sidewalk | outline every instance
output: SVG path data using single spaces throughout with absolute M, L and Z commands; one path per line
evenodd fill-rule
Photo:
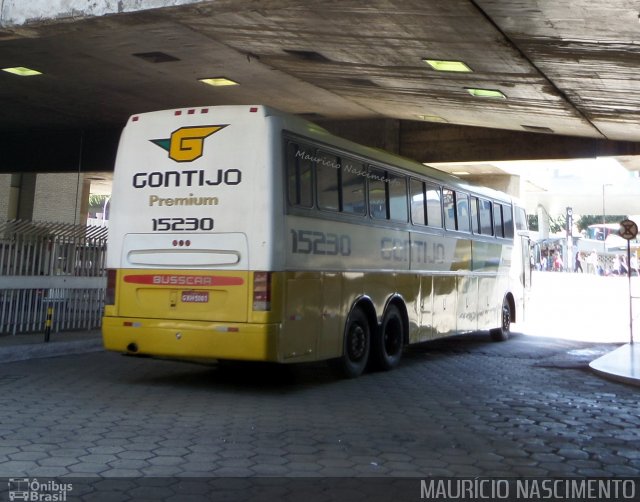
M 596 373 L 604 377 L 625 383 L 640 386 L 640 348 L 637 342 L 624 345 L 613 351 L 591 362 L 589 366 Z
M 624 277 L 604 277 L 586 274 L 577 274 L 546 272 L 534 272 L 532 289 L 529 307 L 531 318 L 526 320 L 522 328 L 523 333 L 534 336 L 545 336 L 601 343 L 621 344 L 609 353 L 591 362 L 589 366 L 596 373 L 603 377 L 634 385 L 640 386 L 640 301 L 640 280 L 636 277 L 632 278 L 632 294 L 636 299 L 633 305 L 635 343 L 631 344 L 629 310 L 630 295 L 628 279 Z
M 12 362 L 30 359 L 99 351 L 103 349 L 100 328 L 91 330 L 81 330 L 68 332 L 52 333 L 48 343 L 44 343 L 44 334 L 34 334 L 0 335 L 0 363 Z

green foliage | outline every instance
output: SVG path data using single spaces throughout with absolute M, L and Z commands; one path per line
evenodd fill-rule
M 89 200 L 88 205 L 90 211 L 102 210 L 106 201 L 109 196 L 105 195 L 89 194 Z
M 549 217 L 549 229 L 551 233 L 556 233 L 565 230 L 566 224 L 566 217 L 563 215 L 555 217 Z M 534 231 L 539 231 L 539 225 L 538 216 L 535 214 L 528 214 L 528 224 L 529 230 Z
M 549 217 L 549 223 L 550 233 L 556 233 L 561 232 L 566 230 L 566 216 L 563 214 L 556 217 Z
M 579 231 L 586 230 L 588 226 L 595 224 L 600 224 L 604 221 L 602 215 L 583 215 L 575 222 L 577 226 Z M 618 223 L 623 220 L 626 219 L 626 215 L 605 215 L 605 223 Z

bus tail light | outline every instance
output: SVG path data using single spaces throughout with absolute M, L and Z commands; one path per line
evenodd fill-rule
M 115 299 L 116 279 L 117 271 L 114 269 L 107 269 L 107 283 L 105 297 L 105 305 L 115 305 Z
M 271 308 L 271 290 L 272 274 L 269 272 L 254 272 L 253 289 L 253 311 L 269 311 Z

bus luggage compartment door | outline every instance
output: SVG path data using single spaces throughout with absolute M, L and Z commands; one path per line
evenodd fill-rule
M 456 313 L 457 291 L 457 277 L 452 274 L 447 276 L 434 276 L 433 281 L 433 325 L 437 336 L 445 336 L 454 334 L 456 331 Z

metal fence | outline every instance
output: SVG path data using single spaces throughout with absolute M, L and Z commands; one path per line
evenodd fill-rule
M 0 222 L 0 334 L 14 334 L 44 331 L 48 308 L 53 308 L 51 331 L 95 328 L 100 326 L 106 285 L 105 263 L 107 228 L 15 220 Z

